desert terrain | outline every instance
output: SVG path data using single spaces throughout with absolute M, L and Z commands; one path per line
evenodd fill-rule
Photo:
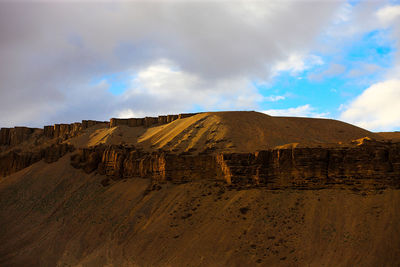
M 337 120 L 269 116 L 258 112 L 208 112 L 204 113 L 124 120 L 113 119 L 109 122 L 82 121 L 82 123 L 47 126 L 42 129 L 18 128 L 2 129 L 0 134 L 0 266 L 315 266 L 400 266 L 400 146 L 397 133 L 374 133 Z

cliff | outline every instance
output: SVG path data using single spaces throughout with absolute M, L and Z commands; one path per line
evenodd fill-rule
M 346 147 L 273 149 L 250 153 L 206 153 L 195 155 L 189 153 L 173 154 L 163 151 L 148 153 L 138 150 L 133 147 L 115 146 L 100 146 L 92 148 L 80 149 L 71 158 L 71 164 L 77 168 L 82 168 L 89 173 L 95 170 L 114 179 L 142 177 L 162 182 L 169 181 L 178 183 L 203 179 L 222 180 L 231 185 L 240 186 L 265 186 L 269 188 L 325 188 L 343 185 L 358 187 L 400 187 L 400 143 L 370 142 Z
M 44 126 L 44 136 L 48 137 L 49 138 L 60 138 L 65 140 L 66 139 L 76 136 L 82 131 L 93 126 L 100 124 L 108 124 L 108 122 L 104 121 L 84 120 L 80 123 L 78 122 L 70 124 L 55 124 L 51 126 Z
M 49 146 L 36 149 L 32 151 L 22 151 L 18 149 L 12 150 L 8 152 L 0 154 L 0 177 L 9 175 L 25 168 L 43 159 L 47 163 L 51 163 L 55 162 L 60 158 L 69 152 L 71 152 L 74 150 L 73 146 L 66 144 L 54 144 Z
M 43 130 L 34 128 L 22 127 L 16 127 L 12 128 L 1 128 L 0 131 L 0 146 L 14 146 L 22 143 L 30 138 L 34 132 L 39 132 L 41 135 L 43 132 Z
M 175 120 L 190 117 L 195 115 L 199 113 L 181 113 L 183 114 L 175 115 L 164 115 L 156 117 L 134 118 L 125 119 L 111 118 L 109 123 L 110 127 L 110 128 L 122 125 L 125 125 L 131 127 L 138 127 L 140 126 L 149 127 L 156 124 L 160 125 L 169 123 Z
M 338 121 L 300 118 L 276 118 L 256 112 L 219 112 L 215 113 L 187 114 L 125 119 L 112 119 L 108 122 L 85 120 L 81 123 L 65 124 L 57 124 L 39 129 L 17 127 L 12 129 L 2 128 L 0 134 L 2 149 L 0 156 L 1 176 L 9 175 L 43 159 L 47 162 L 52 162 L 77 148 L 77 153 L 71 156 L 71 163 L 74 167 L 83 169 L 88 173 L 96 171 L 114 179 L 136 177 L 150 178 L 156 181 L 171 181 L 175 183 L 204 179 L 222 180 L 229 184 L 240 186 L 295 187 L 315 188 L 343 184 L 371 183 L 396 186 L 399 169 L 399 145 L 395 143 L 375 141 L 371 138 L 361 139 L 352 143 L 333 144 L 328 142 L 339 140 L 347 141 L 351 138 L 357 138 L 367 135 L 375 137 L 373 133 Z M 286 145 L 270 148 L 274 145 L 288 143 L 301 140 L 300 145 Z M 131 135 L 134 138 L 124 136 L 124 128 L 134 130 Z M 299 132 L 294 138 L 288 131 L 293 128 L 306 133 Z M 106 141 L 111 138 L 117 140 L 116 144 Z M 91 142 L 90 137 L 101 141 Z M 269 133 L 271 126 L 275 131 Z M 48 155 L 54 155 L 50 161 Z

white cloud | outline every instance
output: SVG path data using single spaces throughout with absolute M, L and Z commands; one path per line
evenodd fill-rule
M 285 96 L 277 95 L 276 96 L 272 95 L 271 96 L 263 97 L 263 98 L 265 101 L 274 102 L 278 101 L 283 100 L 286 98 Z
M 145 117 L 145 114 L 143 113 L 139 113 L 135 112 L 131 109 L 129 108 L 127 108 L 116 112 L 116 118 L 140 118 Z
M 153 115 L 169 113 L 178 113 L 187 110 L 192 110 L 195 106 L 207 110 L 251 109 L 256 108 L 260 102 L 264 100 L 263 96 L 259 94 L 257 89 L 248 79 L 241 77 L 237 77 L 229 79 L 222 79 L 211 82 L 203 79 L 193 74 L 185 72 L 169 61 L 165 60 L 161 60 L 141 70 L 134 76 L 127 90 L 116 101 L 118 102 L 117 115 L 122 115 L 126 117 L 131 114 L 148 114 Z M 283 98 L 279 96 L 271 96 L 271 101 L 277 101 Z
M 293 108 L 283 109 L 273 109 L 262 111 L 260 112 L 273 116 L 286 116 L 303 117 L 307 117 L 322 118 L 326 117 L 329 113 L 321 113 L 317 112 L 315 108 L 308 104 L 304 105 Z
M 324 63 L 321 57 L 314 55 L 309 55 L 291 54 L 286 60 L 278 62 L 273 68 L 272 74 L 273 76 L 277 75 L 281 72 L 286 71 L 290 72 L 292 76 L 298 75 L 298 74 L 315 66 L 321 65 Z
M 387 26 L 388 25 L 392 23 L 395 19 L 400 18 L 400 5 L 388 5 L 378 10 L 376 13 L 377 18 L 381 21 L 380 22 Z
M 399 103 L 400 95 L 400 80 L 390 80 L 374 84 L 367 89 L 359 96 L 347 106 L 341 114 L 340 119 L 370 130 L 381 131 L 386 131 L 399 130 L 400 126 L 400 107 Z

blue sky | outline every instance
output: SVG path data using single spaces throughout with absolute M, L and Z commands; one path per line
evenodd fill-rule
M 5 68 L 0 69 L 0 98 L 1 126 L 27 125 L 32 126 L 89 119 L 107 120 L 112 117 L 135 117 L 185 112 L 224 110 L 256 110 L 270 115 L 320 117 L 338 119 L 375 131 L 389 131 L 400 130 L 400 108 L 398 104 L 400 97 L 400 5 L 399 1 L 384 0 L 380 1 L 306 1 L 298 0 L 276 1 L 208 1 L 204 2 L 168 0 L 162 1 L 109 1 L 97 6 L 88 2 L 62 2 L 53 4 L 35 1 L 18 4 L 0 1 L 0 25 L 7 25 L 1 29 L 0 55 Z
M 280 72 L 277 76 L 273 78 L 268 87 L 262 86 L 258 87 L 264 96 L 272 92 L 277 95 L 287 95 L 284 101 L 279 101 L 271 103 L 267 102 L 262 103 L 261 109 L 287 109 L 296 106 L 300 106 L 309 104 L 315 108 L 314 112 L 324 114 L 323 117 L 337 118 L 340 114 L 340 109 L 341 105 L 354 98 L 371 85 L 382 79 L 385 73 L 393 67 L 396 49 L 394 42 L 390 38 L 389 30 L 385 29 L 383 30 L 373 30 L 362 35 L 355 39 L 340 45 L 342 46 L 340 51 L 333 54 L 326 54 L 316 53 L 323 63 L 300 72 L 294 73 L 290 71 Z M 336 71 L 328 72 L 332 65 L 336 66 Z M 372 70 L 362 70 L 365 66 Z M 323 44 L 330 41 L 324 40 Z

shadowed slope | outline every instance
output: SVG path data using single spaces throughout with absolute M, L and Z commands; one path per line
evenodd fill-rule
M 153 191 L 148 191 L 150 180 L 134 179 L 115 181 L 105 188 L 99 183 L 104 177 L 95 174 L 89 175 L 69 167 L 69 159 L 67 155 L 54 164 L 37 163 L 0 181 L 0 266 L 7 266 L 233 266 L 396 266 L 400 259 L 400 227 L 399 223 L 400 191 L 386 189 L 379 194 L 366 191 L 357 193 L 347 190 L 267 190 L 262 188 L 245 190 L 230 189 L 219 183 L 204 180 L 180 185 L 162 184 Z

